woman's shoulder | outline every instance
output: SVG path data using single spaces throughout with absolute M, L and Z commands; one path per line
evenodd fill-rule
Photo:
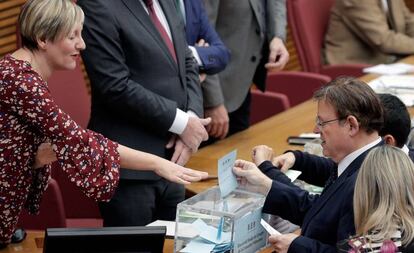
M 26 83 L 43 83 L 43 81 L 39 75 L 32 68 L 29 62 L 17 59 L 9 54 L 4 56 L 4 57 L 0 59 L 0 79 L 2 80 L 2 84 L 5 85 L 17 84 Z

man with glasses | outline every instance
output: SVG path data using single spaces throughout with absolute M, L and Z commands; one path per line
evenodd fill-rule
M 355 233 L 352 204 L 355 181 L 359 169 L 368 151 L 375 146 L 382 144 L 381 139 L 378 133 L 383 123 L 383 111 L 379 99 L 372 89 L 365 83 L 356 79 L 348 77 L 341 77 L 330 82 L 315 93 L 314 98 L 318 103 L 316 122 L 314 133 L 320 133 L 322 141 L 323 153 L 327 158 L 321 157 L 298 151 L 288 151 L 283 155 L 273 158 L 273 153 L 271 149 L 265 146 L 259 146 L 254 149 L 253 161 L 259 165 L 260 170 L 252 163 L 244 161 L 236 161 L 234 171 L 245 185 L 267 195 L 263 210 L 264 212 L 274 214 L 301 226 L 301 235 L 287 234 L 270 236 L 270 241 L 277 252 L 336 252 L 336 243 L 347 238 Z M 283 172 L 291 168 L 302 172 L 300 179 L 312 184 L 325 186 L 321 195 L 312 195 L 291 183 Z

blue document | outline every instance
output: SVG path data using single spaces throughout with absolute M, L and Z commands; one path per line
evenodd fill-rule
M 237 156 L 237 150 L 234 150 L 220 159 L 218 161 L 218 180 L 222 199 L 223 198 L 236 189 L 238 185 L 237 179 L 232 170 Z

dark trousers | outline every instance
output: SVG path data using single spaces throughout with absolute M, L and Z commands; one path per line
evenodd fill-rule
M 250 116 L 251 96 L 250 91 L 249 91 L 240 107 L 236 110 L 230 113 L 229 114 L 229 131 L 228 136 L 244 130 L 248 128 L 250 125 Z
M 115 193 L 110 202 L 99 202 L 99 208 L 104 221 L 104 227 L 119 226 L 142 226 L 158 219 L 167 220 L 175 220 L 177 204 L 184 200 L 185 191 L 184 186 L 162 179 L 153 181 L 147 180 L 135 180 L 121 179 Z

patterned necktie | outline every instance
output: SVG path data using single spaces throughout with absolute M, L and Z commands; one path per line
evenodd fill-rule
M 150 17 L 154 25 L 163 39 L 165 43 L 176 63 L 177 63 L 177 60 L 174 46 L 172 42 L 165 29 L 158 18 L 155 12 L 153 4 L 153 0 L 144 0 L 144 2 L 147 7 L 149 14 Z

